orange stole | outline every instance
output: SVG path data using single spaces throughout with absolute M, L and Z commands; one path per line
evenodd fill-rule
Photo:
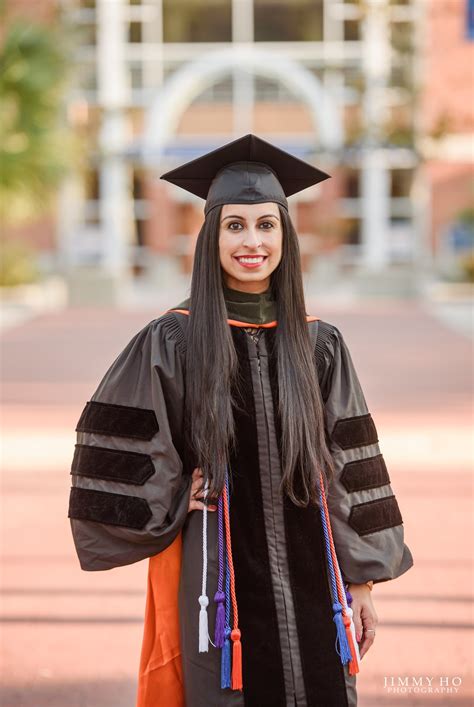
M 185 702 L 182 673 L 179 626 L 178 594 L 181 564 L 182 536 L 181 530 L 179 534 L 168 548 L 149 559 L 149 564 L 143 638 L 139 668 L 137 700 L 136 707 L 185 707 Z

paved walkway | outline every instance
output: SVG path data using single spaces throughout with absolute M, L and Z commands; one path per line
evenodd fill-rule
M 125 311 L 79 309 L 43 315 L 5 331 L 2 346 L 3 384 L 3 584 L 2 593 L 4 686 L 0 701 L 3 707 L 133 707 L 144 610 L 146 562 L 102 573 L 81 572 L 72 543 L 67 512 L 75 424 L 84 405 L 103 373 L 131 336 L 175 301 L 154 310 Z M 348 343 L 379 432 L 381 445 L 404 518 L 406 538 L 415 558 L 415 567 L 396 581 L 376 585 L 373 595 L 379 619 L 376 643 L 364 659 L 358 679 L 360 707 L 431 705 L 471 705 L 474 695 L 472 683 L 472 576 L 470 572 L 472 527 L 472 472 L 473 466 L 471 345 L 468 339 L 427 312 L 420 304 L 392 301 L 355 304 L 348 309 L 312 302 L 308 310 L 340 327 Z M 457 692 L 428 692 L 430 678 L 432 690 L 457 686 Z M 399 679 L 408 681 L 412 691 L 404 685 L 394 694 Z M 413 681 L 422 679 L 422 686 L 414 693 Z

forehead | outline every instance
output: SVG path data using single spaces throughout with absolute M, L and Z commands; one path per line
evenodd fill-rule
M 279 217 L 279 206 L 274 202 L 264 202 L 266 203 L 250 204 L 226 204 L 222 206 L 221 219 L 231 215 L 234 216 L 239 216 L 245 219 L 256 219 L 263 215 L 267 215 L 272 214 Z

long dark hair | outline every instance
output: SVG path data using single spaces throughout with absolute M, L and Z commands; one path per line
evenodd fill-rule
M 236 440 L 233 411 L 237 403 L 232 394 L 239 386 L 239 369 L 236 351 L 229 325 L 223 291 L 223 277 L 219 256 L 220 206 L 209 211 L 198 235 L 192 275 L 187 349 L 190 353 L 186 365 L 186 407 L 188 438 L 197 466 L 201 467 L 205 479 L 209 480 L 209 496 L 216 498 L 224 487 L 225 469 Z M 281 423 L 282 474 L 281 488 L 296 506 L 305 507 L 309 504 L 319 506 L 319 472 L 322 471 L 325 491 L 330 477 L 334 472 L 333 460 L 326 444 L 323 409 L 316 368 L 307 325 L 298 238 L 288 212 L 279 206 L 283 233 L 282 257 L 271 277 L 271 290 L 277 305 L 278 324 L 275 335 L 275 345 L 277 366 L 279 415 Z

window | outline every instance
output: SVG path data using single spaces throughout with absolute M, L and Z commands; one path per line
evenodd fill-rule
M 391 196 L 395 198 L 398 197 L 409 197 L 411 191 L 413 179 L 413 169 L 393 169 L 391 172 Z
M 286 0 L 254 0 L 254 35 L 256 41 L 321 41 L 323 37 L 323 0 L 294 0 L 290 2 Z
M 360 21 L 351 19 L 349 20 L 345 20 L 343 25 L 344 33 L 344 41 L 358 41 L 361 39 L 360 28 Z
M 142 43 L 142 23 L 134 21 L 129 23 L 129 43 Z
M 361 222 L 359 218 L 341 218 L 341 227 L 342 233 L 344 237 L 344 243 L 348 245 L 357 245 L 361 243 Z
M 134 215 L 136 238 L 137 245 L 141 246 L 145 245 L 144 223 L 147 219 L 146 211 L 143 207 L 146 202 L 144 200 L 144 175 L 140 170 L 134 169 L 132 177 L 132 193 L 135 207 L 134 210 Z
M 346 174 L 346 186 L 345 190 L 347 198 L 358 198 L 360 195 L 360 172 L 355 169 L 347 169 Z
M 169 43 L 206 42 L 230 42 L 232 37 L 231 18 L 231 0 L 181 0 L 177 2 L 173 0 L 163 0 L 163 31 L 164 41 Z
M 89 167 L 84 174 L 84 186 L 85 198 L 88 200 L 92 200 L 97 201 L 100 197 L 100 183 L 98 171 L 93 167 Z

